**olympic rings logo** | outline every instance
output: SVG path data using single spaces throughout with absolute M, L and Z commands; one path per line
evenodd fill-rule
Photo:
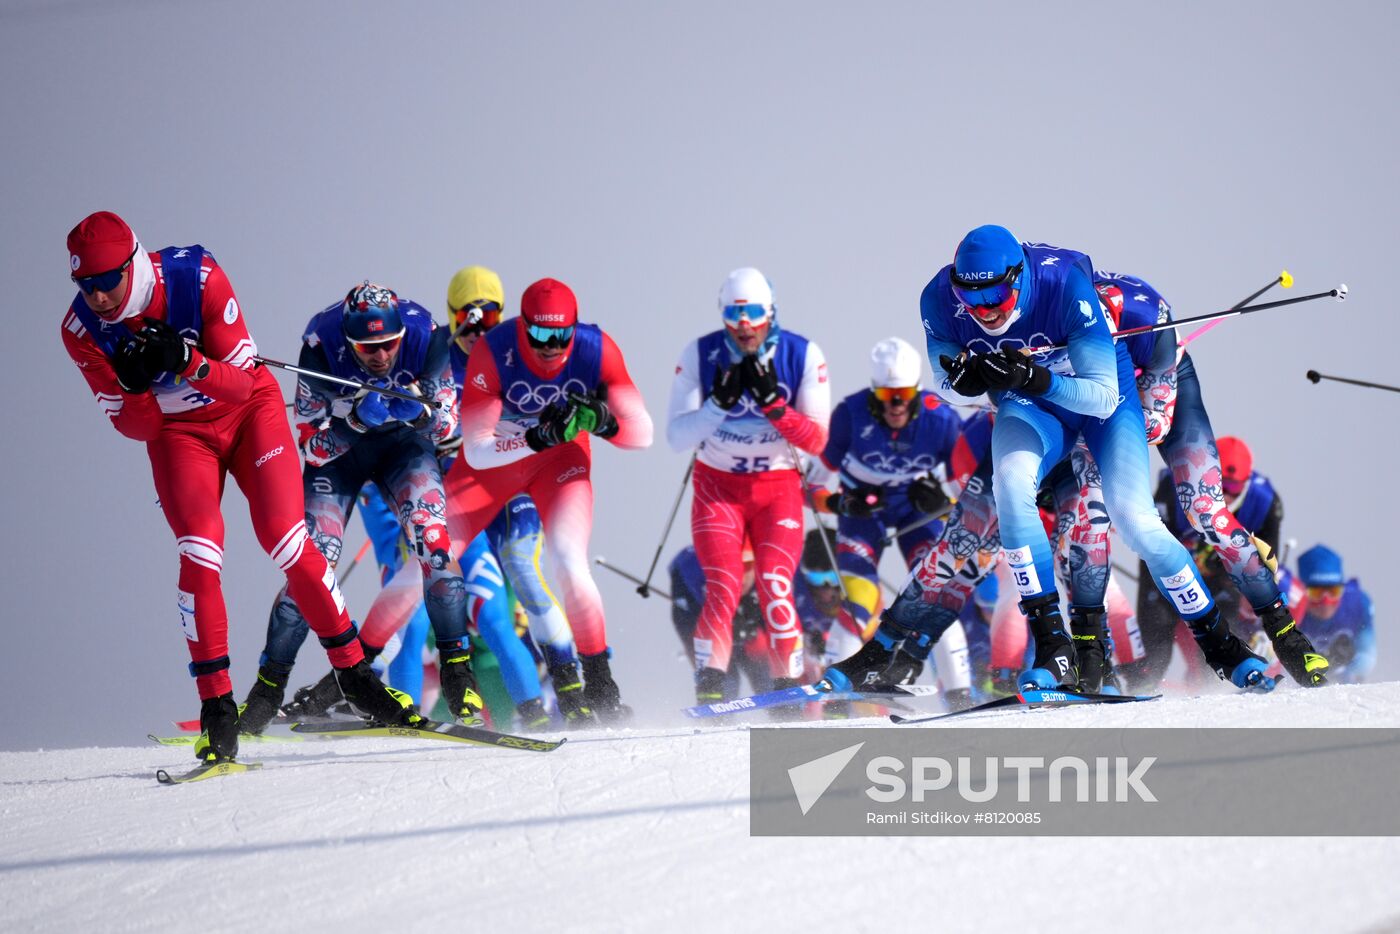
M 536 385 L 523 380 L 519 380 L 509 385 L 504 392 L 504 399 L 513 409 L 523 415 L 532 416 L 540 414 L 548 406 L 562 403 L 569 392 L 585 395 L 589 392 L 583 381 L 576 378 L 570 378 L 560 385 L 548 384 Z
M 936 468 L 937 458 L 931 454 L 920 454 L 913 457 L 872 451 L 861 455 L 858 460 L 876 473 L 899 475 L 931 471 Z

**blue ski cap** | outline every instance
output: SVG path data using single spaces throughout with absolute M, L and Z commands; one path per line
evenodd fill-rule
M 951 279 L 955 295 L 967 306 L 999 306 L 1005 304 L 1018 285 L 1025 258 L 1021 245 L 1010 231 L 998 225 L 984 225 L 969 232 L 960 243 L 955 253 Z
M 1299 575 L 1305 586 L 1337 586 L 1345 583 L 1341 558 L 1337 553 L 1324 545 L 1319 544 L 1300 555 L 1298 562 Z
M 392 290 L 365 280 L 362 284 L 351 289 L 347 294 L 343 307 L 342 330 L 348 340 L 358 343 L 377 343 L 390 341 L 402 336 L 405 330 L 399 311 L 399 304 L 397 294 Z

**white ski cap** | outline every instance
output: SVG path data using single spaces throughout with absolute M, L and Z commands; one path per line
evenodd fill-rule
M 890 337 L 877 343 L 871 351 L 872 387 L 883 387 L 900 388 L 921 385 L 922 361 L 914 347 L 899 337 Z
M 721 312 L 733 305 L 758 305 L 770 312 L 774 309 L 773 291 L 770 281 L 758 270 L 751 267 L 744 267 L 733 271 L 727 276 L 719 292 L 718 305 Z

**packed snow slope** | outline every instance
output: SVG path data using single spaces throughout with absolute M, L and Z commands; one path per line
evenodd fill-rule
M 4 835 L 0 843 L 0 931 L 265 930 L 544 931 L 958 931 L 1053 930 L 1400 931 L 1400 903 L 1393 880 L 1400 842 L 1389 838 L 942 838 L 780 839 L 748 836 L 748 738 L 745 724 L 707 721 L 698 726 L 575 734 L 559 751 L 543 754 L 404 740 L 371 740 L 245 745 L 243 758 L 264 761 L 265 770 L 176 787 L 157 785 L 154 770 L 192 765 L 187 749 L 157 746 L 0 753 Z M 1315 727 L 1400 727 L 1400 682 L 1265 695 L 1168 698 L 1148 704 L 999 713 L 961 721 L 968 726 Z

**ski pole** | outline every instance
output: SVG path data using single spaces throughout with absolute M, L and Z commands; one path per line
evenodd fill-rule
M 917 530 L 947 515 L 946 511 L 941 515 L 927 515 L 920 519 L 887 533 L 880 543 L 881 549 L 907 534 Z M 954 506 L 956 501 L 951 501 Z
M 1135 583 L 1139 582 L 1138 575 L 1117 562 L 1111 562 L 1111 566 L 1114 571 L 1127 578 Z
M 326 382 L 342 385 L 364 393 L 375 392 L 391 397 L 419 403 L 430 408 L 439 409 L 443 408 L 443 404 L 436 400 L 414 395 L 395 388 L 373 386 L 359 381 L 342 378 L 260 356 L 254 355 L 253 359 L 259 363 L 277 368 Z
M 1322 292 L 1245 307 L 1232 308 L 1227 310 L 1153 325 L 1146 325 L 1116 332 L 1112 337 L 1116 340 L 1137 335 L 1179 328 L 1186 325 L 1233 317 L 1310 301 L 1326 297 L 1335 298 L 1339 301 L 1345 301 L 1347 294 L 1347 286 L 1341 283 L 1338 287 Z M 1026 348 L 1023 352 L 1029 355 L 1046 353 L 1067 348 L 1067 343 Z
M 639 584 L 644 584 L 641 579 L 626 571 L 609 563 L 603 556 L 597 556 L 594 560 L 596 564 L 609 570 L 631 582 Z M 673 600 L 671 595 L 657 587 L 647 586 L 648 592 L 653 593 L 669 601 Z
M 793 444 L 788 442 L 787 447 L 796 467 L 799 471 L 799 478 L 807 508 L 811 511 L 814 523 L 825 552 L 836 575 L 837 582 L 843 601 L 848 601 L 849 597 L 837 563 L 836 555 L 828 536 L 828 530 L 822 521 L 816 507 L 814 496 L 808 486 L 806 472 L 802 467 L 802 460 Z
M 1291 288 L 1294 280 L 1290 273 L 1285 269 L 1273 280 L 1262 288 L 1257 290 L 1241 301 L 1232 306 L 1232 310 L 1242 308 L 1262 295 L 1275 285 L 1280 285 L 1285 289 Z M 1178 346 L 1185 346 L 1217 325 L 1224 319 L 1216 319 L 1205 324 L 1178 342 Z
M 645 580 L 638 581 L 637 593 L 644 598 L 648 597 L 651 591 L 650 582 L 658 563 L 688 486 L 693 472 L 698 453 L 693 453 L 683 477 L 679 491 L 648 571 Z
M 337 583 L 342 586 L 356 567 L 367 554 L 372 544 L 372 540 L 366 539 L 354 557 L 351 562 L 340 576 Z
M 1307 379 L 1316 385 L 1322 380 L 1327 380 L 1350 384 L 1368 388 L 1372 388 L 1400 393 L 1400 387 L 1396 387 L 1377 383 L 1321 374 L 1314 370 L 1309 370 L 1306 374 Z

